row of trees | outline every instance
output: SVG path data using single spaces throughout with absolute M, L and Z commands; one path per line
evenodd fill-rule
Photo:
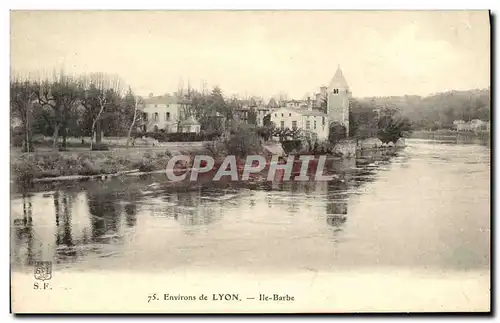
M 222 132 L 224 128 L 231 125 L 231 121 L 234 120 L 234 110 L 237 106 L 226 100 L 221 89 L 216 87 L 208 94 L 199 91 L 188 86 L 187 90 L 180 89 L 176 94 L 179 99 L 184 100 L 190 103 L 183 105 L 183 110 L 181 114 L 185 118 L 191 116 L 200 122 L 201 129 L 202 129 L 206 132 Z
M 52 144 L 54 149 L 58 148 L 59 137 L 62 137 L 62 147 L 66 147 L 66 138 L 70 136 L 79 137 L 90 136 L 91 140 L 89 144 L 92 150 L 94 144 L 100 144 L 102 129 L 106 129 L 106 133 L 130 136 L 135 127 L 141 123 L 141 116 L 138 107 L 139 100 L 130 88 L 124 94 L 122 80 L 116 76 L 99 73 L 74 77 L 62 73 L 40 80 L 18 77 L 13 78 L 10 83 L 10 97 L 11 119 L 17 121 L 17 134 L 23 134 L 23 146 L 26 151 L 32 149 L 32 141 L 33 135 L 38 134 L 52 137 Z

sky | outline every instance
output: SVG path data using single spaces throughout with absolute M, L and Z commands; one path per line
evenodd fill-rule
M 490 25 L 488 11 L 32 11 L 11 11 L 11 69 L 17 73 L 42 73 L 61 69 L 70 74 L 101 72 L 119 75 L 138 95 L 173 93 L 182 85 L 187 88 L 188 83 L 195 88 L 219 86 L 227 97 L 236 94 L 242 97 L 255 95 L 267 98 L 284 93 L 289 98 L 300 99 L 319 91 L 319 86 L 328 85 L 339 65 L 355 97 L 403 95 L 424 95 L 451 90 L 464 90 L 490 87 Z

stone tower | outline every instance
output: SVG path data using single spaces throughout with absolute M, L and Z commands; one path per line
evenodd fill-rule
M 339 66 L 338 67 L 328 87 L 327 94 L 327 104 L 328 126 L 335 122 L 339 123 L 345 127 L 347 137 L 349 134 L 349 102 L 351 97 L 351 93 L 349 87 Z

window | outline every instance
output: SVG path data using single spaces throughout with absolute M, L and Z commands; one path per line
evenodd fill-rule
M 158 118 L 159 116 L 157 112 L 155 114 L 154 112 L 153 119 L 154 121 L 158 121 Z
M 322 117 L 322 125 L 325 126 L 325 117 Z
M 292 127 L 294 130 L 297 129 L 297 121 L 292 121 Z
M 157 105 L 157 104 L 155 104 L 154 106 L 156 109 Z
M 291 117 L 291 113 L 289 113 L 289 117 Z
M 146 113 L 143 113 L 143 117 L 144 121 L 148 121 L 148 113 L 144 112 Z
M 313 125 L 315 130 L 317 127 L 317 123 L 315 119 L 314 121 L 314 124 Z
M 334 94 L 338 94 L 339 92 L 339 90 L 338 89 L 334 89 L 333 92 Z
M 284 117 L 284 114 L 282 112 L 281 117 Z
M 166 121 L 170 121 L 170 112 L 166 112 L 165 117 L 166 117 Z
M 277 113 L 275 113 L 275 117 L 277 117 Z
M 284 129 L 285 127 L 284 121 L 281 121 L 281 129 Z
M 306 129 L 309 130 L 310 130 L 310 120 L 307 120 L 306 123 Z

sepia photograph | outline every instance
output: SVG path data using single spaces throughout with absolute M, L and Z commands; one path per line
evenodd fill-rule
M 453 313 L 491 313 L 491 13 L 487 10 L 407 11 L 275 10 L 10 10 L 10 238 L 10 286 L 12 314 L 121 314 L 236 314 Z

